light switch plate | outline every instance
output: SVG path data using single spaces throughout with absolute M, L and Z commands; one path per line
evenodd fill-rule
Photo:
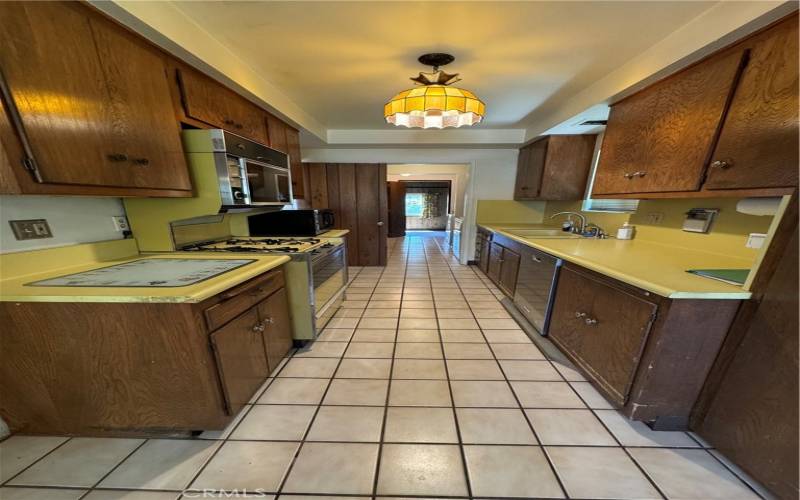
M 34 219 L 30 220 L 10 220 L 9 223 L 17 240 L 24 240 L 50 238 L 53 237 L 52 232 L 46 220 L 44 219 Z

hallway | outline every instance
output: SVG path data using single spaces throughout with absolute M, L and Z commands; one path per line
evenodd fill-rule
M 389 240 L 389 262 L 385 268 L 352 268 L 346 303 L 317 341 L 288 358 L 225 432 L 205 433 L 197 439 L 130 439 L 15 436 L 3 443 L 0 499 L 119 499 L 156 500 L 242 496 L 245 489 L 253 498 L 328 495 L 344 497 L 619 498 L 741 499 L 760 498 L 688 432 L 652 432 L 644 425 L 623 420 L 577 372 L 546 359 L 499 303 L 500 292 L 472 267 L 462 266 L 444 252 L 443 233 L 413 233 L 408 237 Z

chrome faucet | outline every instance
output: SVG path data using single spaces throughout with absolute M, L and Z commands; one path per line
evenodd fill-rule
M 556 213 L 550 216 L 550 220 L 554 218 L 561 215 L 567 215 L 570 229 L 571 232 L 579 234 L 582 234 L 586 225 L 586 218 L 582 214 L 575 212 L 567 211 Z M 579 225 L 576 226 L 575 222 L 572 220 L 572 216 L 576 216 L 579 220 Z

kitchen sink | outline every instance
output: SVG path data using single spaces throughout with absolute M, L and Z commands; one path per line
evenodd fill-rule
M 513 235 L 525 238 L 545 238 L 568 239 L 580 238 L 581 236 L 573 233 L 565 232 L 559 229 L 505 229 L 504 231 Z

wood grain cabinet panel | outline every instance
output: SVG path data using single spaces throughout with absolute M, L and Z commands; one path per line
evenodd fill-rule
M 302 162 L 302 156 L 300 146 L 299 133 L 296 129 L 287 126 L 285 129 L 286 141 L 286 147 L 290 162 L 293 196 L 297 198 L 306 198 L 305 188 L 306 184 L 304 166 Z
M 612 106 L 593 185 L 593 194 L 609 194 L 696 191 L 700 189 L 707 163 L 713 147 L 728 100 L 743 62 L 744 52 L 740 50 L 729 52 L 690 67 L 627 98 Z
M 288 154 L 289 152 L 287 136 L 287 128 L 286 124 L 271 114 L 266 115 L 268 138 L 269 142 L 268 143 L 270 147 L 277 150 Z
M 258 305 L 258 314 L 260 322 L 264 329 L 262 333 L 270 374 L 276 369 L 293 344 L 292 334 L 288 311 L 288 302 L 286 289 L 282 288 Z
M 229 414 L 234 414 L 246 404 L 265 379 L 269 373 L 269 368 L 263 338 L 260 331 L 260 319 L 254 307 L 210 335 L 211 344 L 213 348 Z
M 740 47 L 748 52 L 748 61 L 734 95 L 710 164 L 704 189 L 735 189 L 798 186 L 798 18 L 797 13 L 771 29 L 744 42 Z
M 488 267 L 487 276 L 496 284 L 500 282 L 501 270 L 503 259 L 503 246 L 493 242 L 489 244 Z
M 242 97 L 210 78 L 196 71 L 186 68 L 179 68 L 178 77 L 183 105 L 187 116 L 218 128 L 224 129 L 262 144 L 268 144 L 268 139 L 264 119 L 265 113 L 259 108 Z
M 523 200 L 569 201 L 582 199 L 585 192 L 597 135 L 551 135 L 540 139 L 521 149 L 519 154 L 514 199 Z
M 560 273 L 549 334 L 554 343 L 569 353 L 572 358 L 612 395 L 614 402 L 621 407 L 626 403 L 657 309 L 655 304 L 623 290 L 612 287 L 581 274 L 569 268 L 564 268 Z
M 517 253 L 507 248 L 503 248 L 502 257 L 502 262 L 498 284 L 499 288 L 507 295 L 513 297 L 516 288 L 518 272 L 520 265 L 520 254 Z

